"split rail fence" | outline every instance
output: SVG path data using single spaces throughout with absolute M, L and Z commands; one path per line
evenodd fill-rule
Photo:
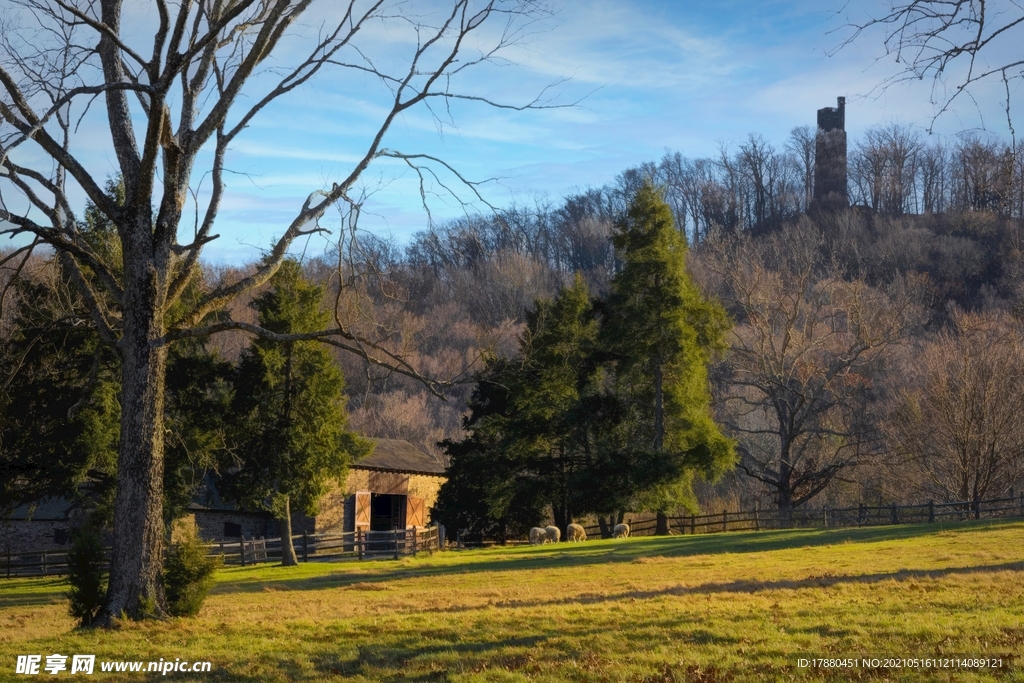
M 764 510 L 754 509 L 742 511 L 667 517 L 670 531 L 683 535 L 793 528 L 827 528 L 872 526 L 1009 517 L 1024 517 L 1024 492 L 1016 497 L 1012 491 L 1008 497 L 986 500 L 945 502 L 941 503 L 931 501 L 921 504 L 868 506 L 863 504 L 847 508 L 805 508 L 794 510 L 788 517 L 775 509 Z M 657 519 L 653 516 L 634 517 L 626 519 L 632 536 L 656 535 Z M 589 538 L 601 538 L 602 531 L 599 525 L 584 526 Z
M 444 543 L 443 527 L 432 526 L 427 528 L 384 531 L 360 531 L 336 534 L 302 534 L 291 537 L 298 562 L 351 560 L 394 559 L 438 550 Z M 221 556 L 225 565 L 246 566 L 271 562 L 280 562 L 282 555 L 282 538 L 246 539 L 206 544 L 208 556 Z M 67 551 L 47 551 L 28 553 L 12 553 L 9 548 L 1 557 L 0 578 L 9 578 L 30 576 L 65 575 L 67 571 Z

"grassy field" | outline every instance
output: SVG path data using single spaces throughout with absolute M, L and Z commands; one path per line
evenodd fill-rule
M 802 530 L 636 539 L 442 553 L 395 561 L 226 569 L 219 573 L 218 585 L 198 618 L 129 624 L 114 632 L 73 630 L 57 579 L 0 581 L 0 680 L 33 680 L 13 673 L 17 654 L 94 654 L 101 660 L 210 660 L 214 670 L 204 674 L 42 674 L 44 680 L 350 681 L 642 681 L 855 680 L 1024 681 L 1024 522 L 970 522 L 954 525 L 913 525 L 864 529 Z M 929 657 L 959 655 L 1014 656 L 1022 663 L 997 671 L 881 669 L 824 670 L 798 667 L 799 658 Z

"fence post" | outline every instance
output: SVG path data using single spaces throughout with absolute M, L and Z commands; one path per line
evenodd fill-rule
M 358 558 L 361 562 L 363 559 L 364 552 L 362 540 L 362 530 L 357 528 L 356 532 L 356 542 Z
M 891 524 L 898 524 L 898 510 L 897 506 L 894 502 L 891 506 Z
M 755 503 L 753 511 L 755 527 L 756 532 L 760 530 L 759 524 L 758 511 L 757 504 Z
M 307 532 L 304 528 L 303 533 L 302 545 L 303 551 L 303 562 L 308 563 L 308 537 Z
M 934 500 L 929 500 L 928 506 L 929 510 L 929 520 L 928 518 L 929 523 L 934 523 L 935 517 Z
M 240 546 L 240 550 L 241 566 L 246 567 L 246 554 L 244 542 L 244 536 L 242 536 L 239 542 Z
M 975 513 L 974 517 L 976 520 L 980 518 L 981 504 L 980 497 L 975 493 L 974 500 L 974 513 Z
M 690 526 L 691 530 L 691 535 L 696 533 L 695 532 L 695 514 L 691 514 Z
M 413 557 L 416 557 L 418 549 L 417 545 L 418 541 L 417 534 L 417 528 L 414 526 L 412 529 L 412 540 L 413 552 L 412 550 Z
M 828 510 L 827 506 L 823 506 L 823 523 L 825 528 L 828 528 L 829 524 L 828 517 Z
M 399 549 L 398 534 L 399 532 L 397 528 L 392 530 L 394 545 L 394 559 L 397 560 L 399 559 Z

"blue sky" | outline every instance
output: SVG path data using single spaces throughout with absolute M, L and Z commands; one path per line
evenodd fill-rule
M 570 191 L 609 182 L 626 167 L 658 158 L 668 149 L 692 157 L 715 155 L 722 145 L 735 147 L 750 133 L 759 133 L 780 148 L 794 126 L 814 125 L 816 108 L 835 105 L 835 96 L 847 96 L 847 128 L 853 140 L 871 126 L 895 122 L 929 126 L 934 112 L 927 82 L 867 95 L 899 67 L 884 57 L 877 33 L 829 57 L 843 38 L 843 24 L 885 5 L 874 0 L 859 0 L 840 13 L 838 2 L 802 0 L 725 1 L 695 0 L 553 0 L 554 14 L 533 26 L 530 34 L 507 51 L 508 63 L 481 67 L 455 83 L 457 90 L 514 104 L 526 103 L 550 84 L 561 83 L 548 92 L 561 105 L 579 101 L 574 107 L 521 112 L 498 110 L 474 103 L 455 103 L 449 119 L 435 119 L 424 109 L 409 112 L 396 122 L 384 145 L 405 152 L 426 152 L 443 158 L 470 180 L 497 179 L 480 190 L 494 206 L 543 197 L 555 202 Z M 238 139 L 228 157 L 228 188 L 216 230 L 222 237 L 204 250 L 206 260 L 234 264 L 255 258 L 279 235 L 310 193 L 347 174 L 377 126 L 389 94 L 371 79 L 326 72 L 310 85 L 265 110 Z M 404 241 L 427 225 L 415 176 L 395 163 L 377 163 L 362 177 L 367 199 L 360 227 Z M 935 132 L 948 135 L 984 124 L 997 135 L 1007 135 L 998 91 L 977 90 L 978 110 L 957 110 L 939 119 Z M 400 62 L 410 36 L 369 30 L 364 43 L 379 63 Z M 104 139 L 101 120 L 94 136 L 83 143 L 93 171 L 103 177 L 115 169 Z M 434 220 L 462 215 L 463 207 L 437 188 L 429 200 Z M 327 2 L 322 17 L 310 17 L 281 57 L 281 66 L 331 11 Z M 320 251 L 330 238 L 316 238 L 306 249 Z M 337 233 L 338 217 L 329 215 L 322 224 Z

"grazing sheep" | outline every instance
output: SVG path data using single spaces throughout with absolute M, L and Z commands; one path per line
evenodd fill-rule
M 561 533 L 558 527 L 552 526 L 548 526 L 545 528 L 546 536 L 546 540 L 553 543 L 557 543 L 560 541 Z
M 531 545 L 542 544 L 547 541 L 547 533 L 546 529 L 538 527 L 532 527 L 529 532 L 529 541 Z
M 566 532 L 566 540 L 569 542 L 581 542 L 587 540 L 587 535 L 584 527 L 578 524 L 568 524 Z
M 613 538 L 625 538 L 629 536 L 630 532 L 630 528 L 628 524 L 622 523 L 624 524 L 619 524 L 614 527 Z

